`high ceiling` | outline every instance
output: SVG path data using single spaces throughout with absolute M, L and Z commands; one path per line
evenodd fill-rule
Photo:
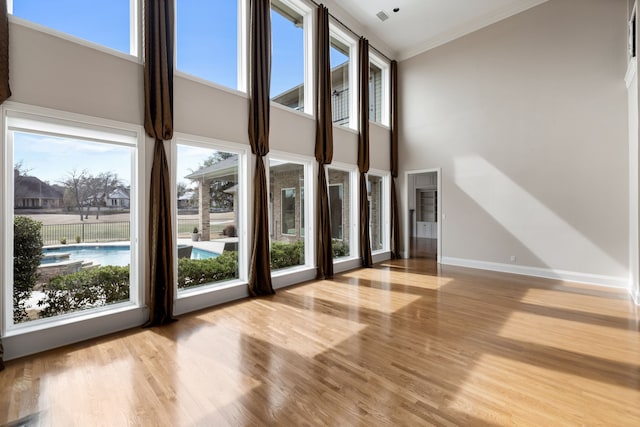
M 373 34 L 385 43 L 390 48 L 397 59 L 402 60 L 410 57 L 484 27 L 547 1 L 548 0 L 340 0 L 336 2 L 346 11 L 360 22 L 368 34 Z M 381 10 L 389 17 L 383 22 L 376 16 Z M 394 12 L 394 8 L 399 8 L 399 12 Z

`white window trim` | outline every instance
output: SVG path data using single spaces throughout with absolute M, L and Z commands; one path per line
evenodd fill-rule
M 359 260 L 359 240 L 358 236 L 359 232 L 359 211 L 358 206 L 359 194 L 359 176 L 357 166 L 339 162 L 333 162 L 327 166 L 327 168 L 341 171 L 349 173 L 349 178 L 350 192 L 349 196 L 350 200 L 350 218 L 349 216 L 350 226 L 349 238 L 350 244 L 350 256 L 341 258 L 338 261 L 334 260 L 334 264 L 358 258 Z
M 62 31 L 18 17 L 13 15 L 13 0 L 7 0 L 7 11 L 9 22 L 17 24 L 65 40 L 106 53 L 139 63 L 142 63 L 142 38 L 141 34 L 142 28 L 142 8 L 140 0 L 129 0 L 130 8 L 129 37 L 129 54 L 99 43 L 84 39 Z
M 381 100 L 381 121 L 378 122 L 370 118 L 370 121 L 388 127 L 390 123 L 390 63 L 382 58 L 377 54 L 370 51 L 369 58 L 369 62 L 381 69 L 382 73 L 381 80 L 381 89 L 382 93 Z
M 315 158 L 275 150 L 271 150 L 265 158 L 267 184 L 267 188 L 270 188 L 270 163 L 271 159 L 304 165 L 304 195 L 306 203 L 304 213 L 305 217 L 304 232 L 304 236 L 301 236 L 305 243 L 305 264 L 272 272 L 272 277 L 285 275 L 294 271 L 309 268 L 315 268 L 315 217 L 313 215 L 315 204 L 315 188 L 312 179 L 316 171 L 316 165 Z
M 299 0 L 277 0 L 281 3 L 292 9 L 303 17 L 303 33 L 304 55 L 304 109 L 303 114 L 315 117 L 315 94 L 314 85 L 315 81 L 314 64 L 313 56 L 315 39 L 314 34 L 314 13 L 313 9 L 303 2 Z M 271 105 L 278 104 L 271 101 Z M 291 111 L 291 109 L 284 106 L 287 110 Z
M 142 196 L 145 183 L 145 135 L 141 126 L 45 108 L 16 103 L 9 101 L 2 106 L 2 133 L 5 148 L 0 151 L 0 172 L 4 182 L 0 189 L 0 195 L 3 201 L 3 207 L 0 211 L 0 234 L 4 243 L 0 248 L 0 264 L 4 273 L 2 278 L 4 283 L 13 283 L 13 270 L 6 255 L 12 253 L 13 239 L 12 215 L 6 214 L 9 210 L 13 211 L 13 201 L 7 198 L 13 191 L 13 167 L 7 167 L 7 161 L 13 158 L 12 132 L 22 130 L 46 135 L 74 137 L 118 145 L 124 145 L 136 148 L 132 155 L 131 196 L 136 202 L 131 207 L 130 249 L 132 262 L 130 272 L 130 301 L 34 321 L 13 325 L 13 305 L 11 291 L 8 286 L 3 286 L 0 295 L 0 301 L 4 314 L 0 319 L 0 333 L 4 336 L 12 336 L 63 327 L 85 321 L 89 321 L 103 317 L 111 319 L 114 313 L 135 309 L 143 309 L 145 296 L 144 285 L 145 239 L 143 227 L 140 226 L 140 218 L 145 209 L 145 201 Z M 111 330 L 109 324 L 99 326 Z M 116 325 L 119 321 L 115 319 L 112 324 Z
M 339 128 L 345 128 L 357 131 L 358 129 L 358 102 L 356 102 L 359 94 L 357 80 L 358 66 L 357 61 L 358 41 L 341 28 L 340 24 L 334 22 L 333 18 L 330 18 L 330 22 L 329 29 L 330 35 L 344 44 L 349 48 L 349 126 L 333 125 Z
M 372 254 L 378 254 L 388 252 L 390 247 L 390 172 L 374 169 L 370 169 L 367 175 L 367 181 L 371 175 L 380 178 L 381 178 L 382 198 L 381 221 L 382 248 L 378 250 L 372 250 Z
M 228 301 L 215 298 L 217 294 L 228 293 L 230 288 L 239 287 L 245 288 L 247 282 L 248 260 L 248 198 L 247 145 L 183 133 L 174 132 L 174 136 L 171 146 L 171 194 L 174 195 L 177 184 L 177 145 L 187 145 L 202 148 L 230 152 L 238 155 L 238 204 L 238 278 L 226 281 L 212 283 L 181 291 L 177 287 L 178 267 L 177 256 L 174 256 L 174 294 L 175 314 L 181 314 Z M 177 197 L 172 197 L 171 205 L 173 218 L 173 227 L 175 231 L 173 238 L 174 246 L 177 254 Z

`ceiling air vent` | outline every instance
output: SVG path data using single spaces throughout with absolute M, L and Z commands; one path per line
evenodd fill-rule
M 390 17 L 383 11 L 381 11 L 376 14 L 376 15 L 381 21 L 385 21 Z

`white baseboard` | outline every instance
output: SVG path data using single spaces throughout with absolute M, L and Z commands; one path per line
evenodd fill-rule
M 625 289 L 629 289 L 629 279 L 625 277 L 608 276 L 544 268 L 515 265 L 448 257 L 442 257 L 441 264 L 509 273 L 538 277 L 603 286 Z

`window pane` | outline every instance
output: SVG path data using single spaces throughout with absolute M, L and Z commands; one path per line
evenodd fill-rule
M 14 212 L 13 281 L 14 323 L 30 321 L 89 309 L 130 300 L 131 228 L 130 206 L 135 206 L 135 200 L 131 200 L 131 178 L 133 147 L 16 131 L 12 132 L 14 144 Z
M 329 169 L 328 173 L 329 185 L 329 203 L 331 223 L 331 230 L 333 253 L 335 258 L 350 256 L 350 242 L 351 228 L 350 224 L 351 212 L 350 177 L 350 173 L 345 171 Z
M 126 53 L 130 53 L 130 0 L 89 1 L 85 0 L 13 0 L 13 15 L 56 30 Z
M 177 149 L 177 233 L 178 287 L 179 292 L 196 286 L 209 285 L 239 278 L 238 261 L 239 178 L 238 171 L 239 158 L 237 154 L 214 149 L 178 144 Z
M 379 250 L 383 249 L 383 226 L 382 222 L 383 202 L 382 184 L 383 180 L 380 176 L 368 175 L 368 194 L 370 214 L 370 231 L 371 247 L 373 251 Z
M 177 0 L 176 7 L 176 58 L 178 70 L 234 89 L 238 89 L 238 5 L 236 0 L 213 1 L 209 0 Z
M 374 64 L 370 62 L 369 89 L 369 116 L 370 120 L 380 123 L 382 120 L 382 93 L 383 89 L 382 74 L 382 69 L 378 67 Z
M 273 101 L 299 111 L 304 111 L 304 66 L 305 60 L 303 16 L 287 6 L 277 1 L 273 1 L 271 10 L 272 30 L 272 60 L 271 83 L 271 97 Z
M 347 45 L 332 37 L 330 39 L 330 54 L 332 82 L 332 107 L 333 123 L 348 126 L 349 124 L 350 101 L 349 86 L 349 55 L 350 50 Z
M 304 213 L 304 203 L 302 199 L 304 192 L 304 165 L 270 158 L 270 198 L 269 202 L 270 220 L 271 254 L 271 269 L 280 269 L 305 264 Z

